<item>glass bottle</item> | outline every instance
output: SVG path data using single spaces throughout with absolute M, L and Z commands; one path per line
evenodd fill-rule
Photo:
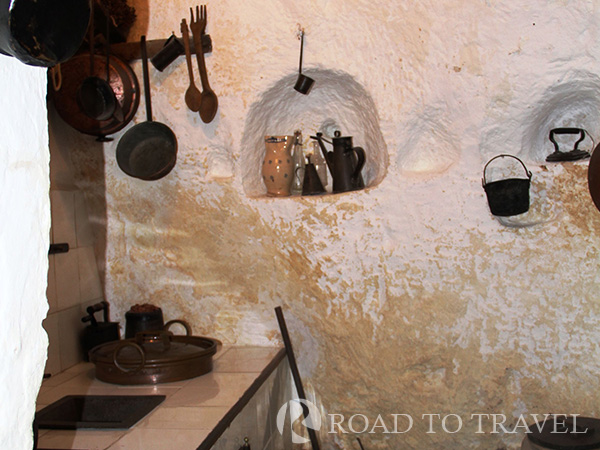
M 328 168 L 325 160 L 322 154 L 320 147 L 316 141 L 312 140 L 311 145 L 311 149 L 309 152 L 311 155 L 311 161 L 315 166 L 317 172 L 321 181 L 322 185 L 327 189 L 328 179 L 327 172 L 328 174 Z
M 294 133 L 294 144 L 292 157 L 293 159 L 293 182 L 291 188 L 291 195 L 301 195 L 303 183 L 305 166 L 305 161 L 302 143 L 302 134 L 300 130 L 296 130 Z

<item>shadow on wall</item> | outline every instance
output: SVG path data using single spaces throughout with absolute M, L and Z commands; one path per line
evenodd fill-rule
M 83 354 L 80 344 L 80 334 L 85 326 L 81 321 L 87 307 L 104 299 L 106 248 L 106 231 L 107 221 L 104 167 L 105 163 L 102 143 L 96 141 L 94 137 L 81 134 L 61 119 L 49 95 L 48 110 L 50 165 L 50 188 L 52 219 L 51 243 L 65 243 L 69 244 L 69 252 L 49 255 L 49 264 L 47 296 L 49 304 L 49 313 L 44 323 L 49 339 L 48 357 L 45 373 L 59 373 L 83 360 Z
M 548 137 L 551 129 L 562 127 L 584 128 L 598 145 L 600 139 L 600 78 L 595 74 L 584 71 L 577 71 L 569 76 L 563 81 L 546 89 L 526 122 L 522 137 L 521 154 L 525 157 L 534 161 L 543 162 L 548 154 L 553 152 L 554 148 Z M 592 140 L 588 136 L 578 147 L 584 150 L 593 150 Z M 572 137 L 565 145 L 564 151 L 572 150 Z
M 105 277 L 107 218 L 106 189 L 105 182 L 105 158 L 102 143 L 94 136 L 83 134 L 69 126 L 60 116 L 57 112 L 51 97 L 48 97 L 49 124 L 54 140 L 50 146 L 51 160 L 58 157 L 59 151 L 69 157 L 64 163 L 63 173 L 50 172 L 56 179 L 51 180 L 52 188 L 61 188 L 56 178 L 68 179 L 69 189 L 78 190 L 84 194 L 87 206 L 87 215 L 93 232 L 95 250 L 98 266 L 103 287 L 105 283 Z
M 387 147 L 380 129 L 378 114 L 374 103 L 368 92 L 347 73 L 322 69 L 313 69 L 302 72 L 316 81 L 309 95 L 303 95 L 293 89 L 297 77 L 296 73 L 286 76 L 261 95 L 261 99 L 251 106 L 247 118 L 243 135 L 240 162 L 244 190 L 248 196 L 260 196 L 267 193 L 261 178 L 261 166 L 265 154 L 264 135 L 293 135 L 295 130 L 301 130 L 305 145 L 310 136 L 321 130 L 325 136 L 332 136 L 334 130 L 340 130 L 343 136 L 353 136 L 353 145 L 362 147 L 366 154 L 366 162 L 363 172 L 366 186 L 374 186 L 380 183 L 385 176 L 388 163 Z

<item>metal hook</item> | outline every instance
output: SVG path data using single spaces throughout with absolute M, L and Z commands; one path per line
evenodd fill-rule
M 302 67 L 303 53 L 303 45 L 304 31 L 303 28 L 300 32 L 300 34 L 299 38 L 301 42 L 300 54 L 299 63 L 299 75 L 302 71 Z

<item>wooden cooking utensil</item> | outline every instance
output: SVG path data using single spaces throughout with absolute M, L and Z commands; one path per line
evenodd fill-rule
M 181 26 L 181 30 L 184 43 L 185 54 L 188 71 L 190 82 L 189 86 L 185 93 L 185 100 L 186 104 L 191 111 L 196 112 L 200 110 L 202 99 L 202 95 L 200 91 L 196 86 L 194 82 L 194 78 L 189 41 L 189 32 L 187 23 L 185 19 L 182 19 Z M 199 52 L 203 53 L 203 51 L 201 46 Z
M 194 44 L 197 50 L 196 53 L 202 86 L 202 100 L 199 112 L 202 121 L 209 124 L 214 118 L 218 109 L 218 100 L 216 95 L 210 87 L 206 70 L 204 56 L 202 49 L 202 36 L 205 30 L 207 21 L 206 6 L 202 5 L 201 7 L 196 6 L 196 19 L 194 20 L 193 8 L 190 8 L 191 15 L 190 28 L 193 34 Z

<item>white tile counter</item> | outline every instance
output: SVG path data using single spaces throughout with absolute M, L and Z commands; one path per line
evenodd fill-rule
M 133 450 L 195 450 L 258 377 L 263 370 L 277 355 L 281 349 L 274 347 L 244 347 L 224 346 L 215 354 L 213 371 L 205 375 L 184 381 L 151 385 L 124 386 L 106 383 L 95 379 L 93 363 L 82 363 L 44 381 L 38 396 L 37 411 L 67 395 L 165 395 L 166 399 L 154 410 L 130 429 L 107 430 L 89 429 L 67 430 L 39 430 L 38 449 Z

